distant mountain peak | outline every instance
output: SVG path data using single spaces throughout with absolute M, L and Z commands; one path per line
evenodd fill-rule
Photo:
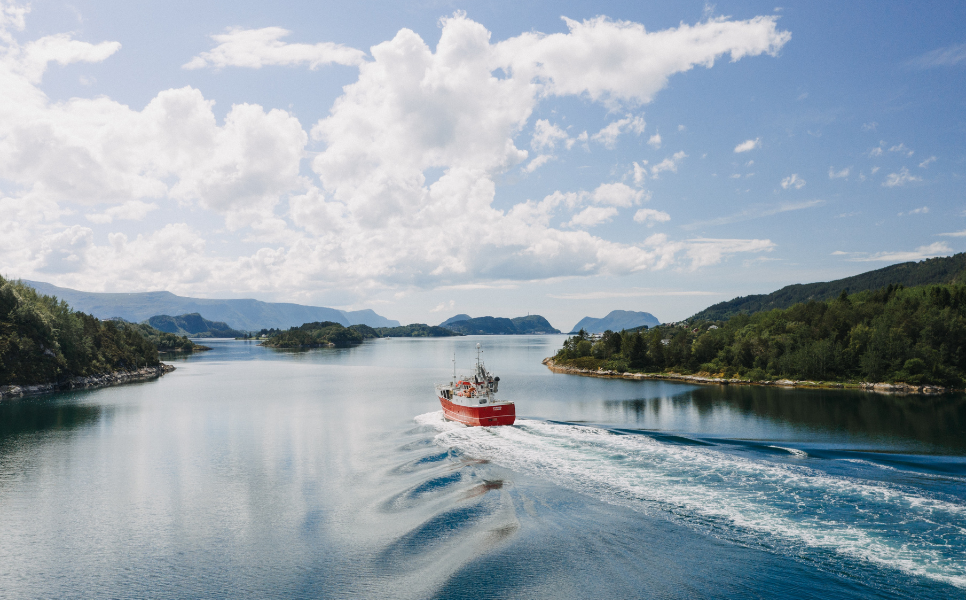
M 446 327 L 451 324 L 462 321 L 470 320 L 472 318 L 466 314 L 458 314 L 440 323 L 439 327 Z
M 660 325 L 660 321 L 650 313 L 639 311 L 613 310 L 602 318 L 584 317 L 569 331 L 574 332 L 583 329 L 589 333 L 601 333 L 608 330 L 619 331 L 643 326 L 654 327 Z

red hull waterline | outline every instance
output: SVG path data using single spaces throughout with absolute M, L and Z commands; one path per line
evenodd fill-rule
M 515 420 L 515 406 L 512 402 L 493 405 L 469 406 L 454 404 L 442 396 L 438 396 L 446 419 L 462 423 L 468 426 L 504 426 L 512 425 Z

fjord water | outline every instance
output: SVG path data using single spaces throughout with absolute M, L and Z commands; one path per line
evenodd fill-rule
M 400 598 L 829 598 L 966 597 L 966 396 L 901 397 L 844 391 L 811 391 L 598 379 L 550 373 L 539 361 L 559 347 L 562 336 L 489 336 L 464 338 L 375 340 L 350 349 L 275 351 L 246 342 L 214 341 L 210 352 L 172 361 L 179 369 L 158 381 L 0 403 L 0 596 L 7 598 L 317 598 L 321 597 Z M 450 377 L 452 353 L 468 372 L 480 341 L 488 368 L 501 378 L 501 397 L 517 401 L 518 422 L 511 428 L 468 428 L 442 420 L 431 384 Z

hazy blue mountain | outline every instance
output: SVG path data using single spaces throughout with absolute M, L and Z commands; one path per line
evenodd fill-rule
M 440 327 L 446 327 L 451 324 L 456 322 L 463 321 L 471 319 L 470 315 L 464 314 L 458 314 L 452 317 L 439 324 Z
M 787 308 L 795 304 L 815 300 L 827 300 L 835 298 L 844 290 L 852 293 L 883 288 L 890 284 L 901 284 L 907 287 L 948 283 L 963 283 L 966 279 L 966 253 L 960 253 L 949 257 L 939 257 L 916 262 L 901 263 L 842 279 L 826 282 L 790 285 L 769 294 L 750 295 L 715 304 L 692 316 L 690 320 L 725 320 L 738 313 L 748 314 L 778 308 Z
M 265 328 L 285 329 L 311 322 L 333 321 L 346 326 L 357 323 L 368 324 L 372 317 L 384 319 L 372 311 L 351 311 L 352 318 L 341 310 L 288 303 L 272 303 L 249 299 L 204 299 L 178 296 L 168 292 L 116 293 L 95 293 L 63 288 L 42 282 L 25 282 L 42 294 L 53 295 L 68 302 L 75 310 L 91 314 L 99 318 L 119 317 L 132 322 L 141 322 L 157 315 L 179 315 L 197 313 L 212 321 L 223 321 L 233 329 L 255 331 Z M 399 323 L 385 319 L 392 327 Z
M 355 311 L 341 311 L 349 321 L 350 325 L 355 325 L 360 324 L 372 327 L 400 327 L 399 321 L 386 318 L 376 313 L 370 309 L 364 309 Z
M 178 316 L 158 315 L 151 317 L 144 322 L 160 331 L 175 334 L 180 336 L 199 337 L 242 337 L 246 332 L 233 329 L 226 322 L 217 322 L 206 319 L 197 313 L 191 313 Z
M 630 329 L 646 325 L 650 328 L 661 324 L 652 314 L 646 312 L 615 310 L 603 318 L 585 317 L 571 329 L 572 333 L 583 329 L 590 333 L 599 333 L 609 330 L 618 332 L 624 329 Z

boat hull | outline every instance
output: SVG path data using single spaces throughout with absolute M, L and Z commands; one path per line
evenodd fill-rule
M 511 403 L 475 406 L 465 406 L 453 403 L 443 397 L 438 396 L 443 411 L 444 417 L 448 420 L 459 422 L 469 426 L 505 426 L 512 425 L 515 421 L 515 405 Z

